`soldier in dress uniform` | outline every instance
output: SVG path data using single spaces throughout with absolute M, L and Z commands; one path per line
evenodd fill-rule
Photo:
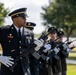
M 64 49 L 61 45 L 60 50 L 59 54 L 61 55 L 59 55 L 61 59 L 60 58 L 61 62 L 61 65 L 62 75 L 66 75 L 67 66 L 66 65 L 66 57 L 63 55 L 62 50 L 64 50 Z M 63 43 L 63 39 L 64 33 L 63 31 L 58 31 L 57 35 L 58 37 L 61 36 L 58 40 L 59 45 L 61 43 Z
M 18 62 L 17 63 L 17 64 L 14 69 L 14 72 L 13 72 L 8 68 L 14 64 L 13 60 L 17 58 L 16 57 L 20 54 L 22 53 L 20 52 L 24 49 L 26 52 L 27 50 L 27 46 L 28 46 L 26 42 L 26 36 L 24 32 L 24 27 L 26 24 L 26 15 L 27 17 L 26 12 L 26 8 L 21 8 L 16 10 L 15 10 L 10 13 L 9 12 L 9 16 L 11 16 L 13 23 L 11 26 L 3 28 L 0 28 L 0 42 L 3 50 L 3 54 L 0 56 L 1 68 L 1 75 L 32 75 L 30 74 L 29 61 L 29 57 L 28 56 L 24 57 L 26 56 L 20 57 L 20 58 Z M 36 45 L 42 43 L 39 41 L 41 43 L 35 42 Z M 25 46 L 23 46 L 24 43 Z
M 23 31 L 23 27 L 26 23 L 26 16 L 27 16 L 25 12 L 26 12 L 26 8 L 21 8 L 16 10 L 15 10 L 10 13 L 9 12 L 9 16 L 11 16 L 13 23 L 10 27 L 0 28 L 0 42 L 2 46 L 3 51 L 3 55 L 0 57 L 1 59 L 0 63 L 1 62 L 2 63 L 1 66 L 1 75 L 25 75 L 23 74 L 28 75 L 30 75 L 30 72 L 28 62 L 28 57 L 24 58 L 23 56 L 23 58 L 21 57 L 19 61 L 17 63 L 16 67 L 14 68 L 14 72 L 11 72 L 11 70 L 9 70 L 9 66 L 13 66 L 11 65 L 15 63 L 14 62 L 10 60 L 14 60 L 21 52 L 22 48 L 21 44 L 22 42 Z M 24 61 L 26 66 L 25 67 L 25 72 L 24 74 L 24 69 L 21 68 L 23 68 L 23 64 L 21 63 L 24 63 Z M 26 59 L 25 60 L 25 61 L 22 60 Z
M 48 61 L 50 62 L 46 62 L 46 64 L 41 67 L 40 71 L 40 75 L 53 75 L 52 66 L 52 62 Z M 54 27 L 50 27 L 49 29 L 48 27 L 48 32 L 50 32 L 49 36 L 49 40 L 47 40 L 47 43 L 49 43 L 57 38 L 57 29 Z M 52 42 L 51 49 L 52 49 L 57 45 L 55 43 L 57 42 Z
M 51 49 L 54 49 L 57 45 L 57 41 L 56 41 L 53 40 L 57 39 L 57 32 L 58 30 L 54 27 L 50 27 L 48 30 L 49 33 L 51 30 L 51 34 L 50 32 L 49 36 L 50 40 L 49 38 L 48 42 L 52 42 L 52 44 L 51 45 Z M 56 63 L 55 59 L 56 60 L 54 57 L 53 57 L 51 61 L 48 65 L 48 69 L 49 75 L 54 75 L 55 70 L 54 67 L 54 63 Z M 53 42 L 51 41 L 55 41 L 54 42 Z
M 31 75 L 39 75 L 39 61 L 34 57 L 30 54 L 29 59 L 30 57 L 30 67 Z M 25 27 L 30 30 L 27 30 L 30 32 L 32 37 L 31 42 L 32 43 L 35 39 L 34 40 L 34 35 L 33 31 L 35 26 L 36 26 L 36 24 L 32 22 L 27 22 Z
M 53 57 L 52 60 L 52 65 L 51 63 L 52 67 L 53 75 L 61 75 L 61 61 L 56 59 L 56 58 Z M 50 33 L 51 40 L 50 41 L 57 39 L 57 34 L 58 30 L 55 28 L 49 28 L 48 31 L 51 31 L 49 30 L 54 29 L 56 31 L 52 31 L 51 35 Z M 52 49 L 53 49 L 58 45 L 57 41 L 56 41 L 52 43 Z
M 35 23 L 31 22 L 27 22 L 25 26 L 25 29 L 24 30 L 27 35 L 27 39 L 30 44 L 32 44 L 34 41 L 34 35 L 33 30 L 36 25 Z M 30 34 L 30 35 L 29 36 L 29 34 Z

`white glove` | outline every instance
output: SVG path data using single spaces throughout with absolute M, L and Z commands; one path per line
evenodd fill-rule
M 37 40 L 33 42 L 37 45 L 35 48 L 36 52 L 37 51 L 43 46 L 43 44 L 42 40 Z
M 44 47 L 47 48 L 43 50 L 45 53 L 49 50 L 51 49 L 51 45 L 49 44 L 45 44 Z
M 60 50 L 59 48 L 54 48 L 55 53 L 57 54 Z
M 5 56 L 0 56 L 0 62 L 6 66 L 8 67 L 13 65 L 15 63 L 10 60 L 15 60 L 13 58 Z
M 67 49 L 68 47 L 68 45 L 67 44 L 63 44 L 64 49 Z
M 66 49 L 67 53 L 68 53 L 72 50 L 69 48 Z
M 37 51 L 41 48 L 38 46 L 37 46 L 35 47 L 35 51 Z

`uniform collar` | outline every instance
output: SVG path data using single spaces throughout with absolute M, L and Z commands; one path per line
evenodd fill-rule
M 21 32 L 21 34 L 22 36 L 23 28 L 24 27 L 18 28 L 15 24 L 14 26 L 15 28 L 18 33 L 19 28 Z

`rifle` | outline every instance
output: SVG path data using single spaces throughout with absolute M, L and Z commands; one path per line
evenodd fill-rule
M 68 56 L 68 54 L 66 50 L 67 49 L 61 51 L 63 55 L 67 58 Z M 65 43 L 68 45 L 75 41 L 76 41 L 76 39 L 72 41 Z M 69 48 L 72 49 L 76 47 L 74 47 Z
M 60 58 L 61 57 L 57 56 L 57 53 L 61 50 L 59 48 L 65 43 L 61 43 L 55 47 L 52 51 L 53 52 L 50 52 L 47 56 L 47 57 L 46 61 L 51 60 L 53 59 L 51 59 L 54 55 L 54 59 L 55 57 L 58 61 Z M 65 42 L 66 42 L 66 41 L 65 40 Z
M 14 72 L 14 69 L 17 64 L 17 61 L 19 61 L 20 57 L 26 56 L 30 54 L 30 53 L 36 58 L 40 58 L 40 56 L 33 48 L 37 47 L 36 46 L 36 45 L 37 44 L 33 43 L 27 48 L 27 52 L 24 48 L 21 52 L 21 54 L 19 54 L 13 62 L 14 62 L 14 64 L 8 68 L 13 72 Z M 38 39 L 40 40 L 41 39 L 46 40 L 44 39 L 48 37 L 47 36 L 51 33 L 50 32 L 46 34 L 42 34 Z
M 55 54 L 55 53 L 54 49 L 53 51 L 49 53 L 46 60 L 48 61 L 48 60 L 53 57 L 51 56 Z M 62 50 L 63 55 L 66 57 L 68 57 L 68 55 L 66 51 L 64 50 Z M 65 43 L 67 40 L 63 43 L 62 43 L 55 47 L 57 48 L 57 49 L 61 47 L 61 46 L 65 44 Z M 76 40 L 72 40 L 74 41 L 68 42 L 66 43 L 67 45 L 72 43 L 72 42 L 76 41 Z M 56 54 L 60 51 L 60 48 L 57 53 Z M 54 56 L 58 58 L 56 55 Z
M 39 58 L 41 58 L 41 61 L 44 61 L 45 60 L 46 61 L 46 60 L 49 61 L 47 60 L 47 55 L 45 55 L 43 51 L 45 49 L 44 46 L 41 48 L 41 50 L 39 50 L 41 53 Z M 59 60 L 61 58 L 57 54 L 55 54 L 55 51 L 53 51 L 53 50 L 49 49 L 49 51 L 51 51 L 49 56 L 50 56 L 50 58 L 54 57 L 56 60 Z M 49 44 L 52 45 L 52 43 L 59 39 L 61 36 L 60 36 L 56 39 L 48 43 Z M 46 52 L 47 53 L 47 52 Z M 50 60 L 51 60 L 51 59 Z
M 58 55 L 57 56 L 53 50 L 49 49 L 49 52 L 51 50 L 50 55 L 52 56 L 50 58 L 54 57 L 55 59 L 59 60 L 60 58 Z M 43 51 L 44 49 L 44 48 L 39 51 L 42 51 L 41 57 L 40 58 L 46 61 L 47 57 L 47 55 L 45 55 Z M 56 39 L 48 43 L 48 44 L 53 45 L 51 44 L 60 38 L 60 37 Z M 46 53 L 47 53 L 47 52 L 46 51 Z
M 66 44 L 70 44 L 75 41 L 76 41 L 76 39 L 74 39 L 74 40 L 66 43 Z

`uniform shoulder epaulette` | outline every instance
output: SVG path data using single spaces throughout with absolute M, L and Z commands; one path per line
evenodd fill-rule
M 7 26 L 1 26 L 0 28 L 3 29 L 9 29 L 10 27 L 10 25 L 5 25 Z

